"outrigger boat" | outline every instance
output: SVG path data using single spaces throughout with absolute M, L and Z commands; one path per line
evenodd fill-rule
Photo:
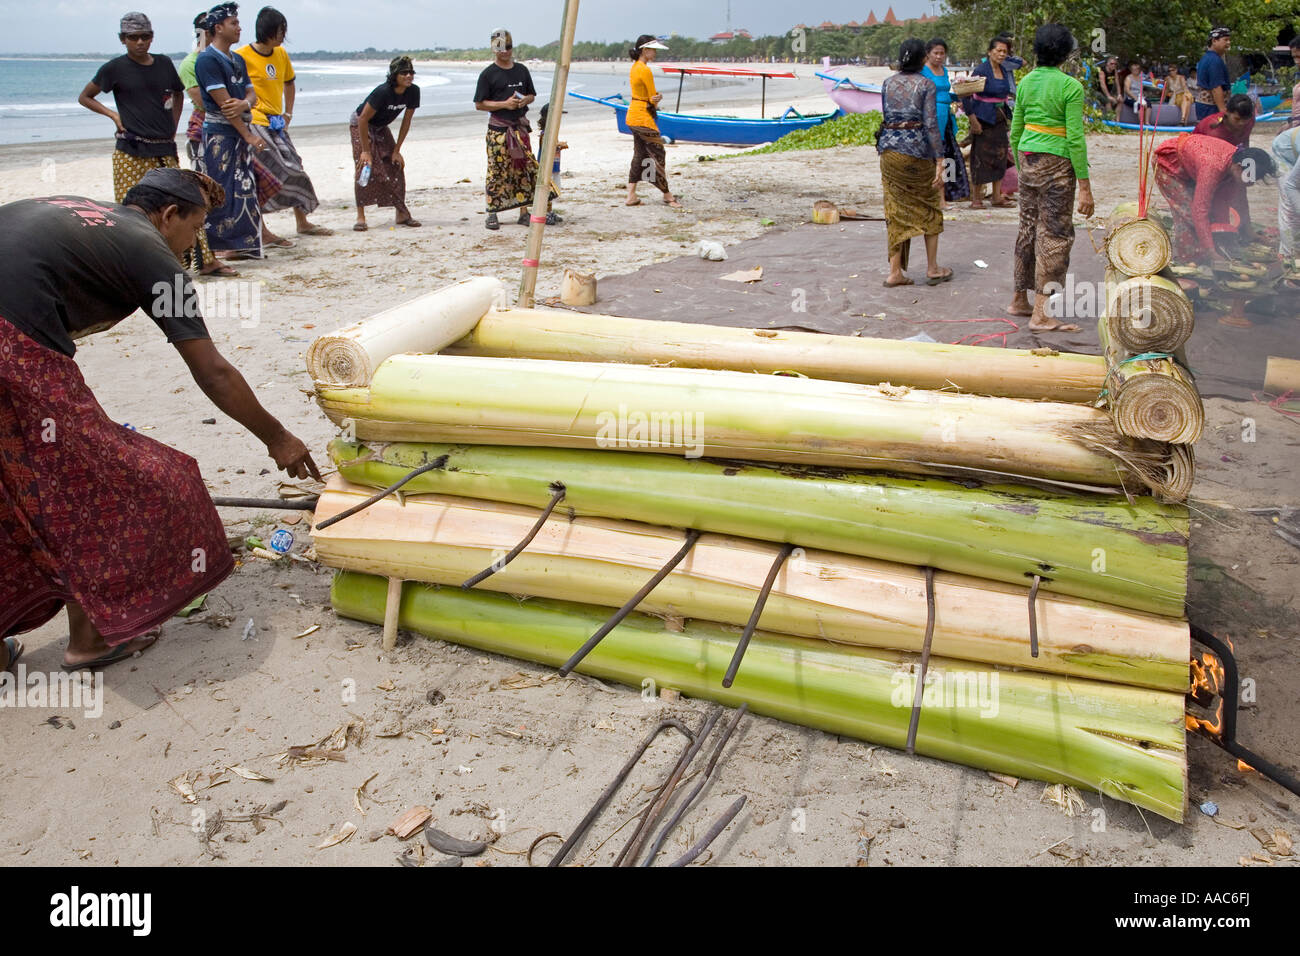
M 795 78 L 795 73 L 763 70 L 726 69 L 705 67 L 663 67 L 664 73 L 680 76 L 676 108 L 680 109 L 682 86 L 687 75 L 761 77 L 763 82 L 761 119 L 686 114 L 657 110 L 656 121 L 661 135 L 667 142 L 688 142 L 734 146 L 754 146 L 774 141 L 791 132 L 810 128 L 842 115 L 843 111 L 805 116 L 790 106 L 780 117 L 765 118 L 765 88 L 767 78 Z M 615 111 L 619 132 L 629 133 L 626 118 L 629 103 L 620 93 L 600 98 L 570 91 L 570 96 L 608 106 Z
M 847 78 L 835 75 L 829 65 L 824 64 L 825 72 L 815 72 L 816 76 L 823 81 L 827 93 L 836 106 L 846 113 L 859 113 L 882 111 L 882 86 L 876 84 L 860 83 Z

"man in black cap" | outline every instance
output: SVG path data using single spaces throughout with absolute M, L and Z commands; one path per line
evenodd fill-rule
M 194 460 L 109 418 L 87 386 L 73 357 L 76 339 L 111 327 L 141 308 L 176 347 L 198 386 L 218 408 L 253 432 L 279 467 L 295 478 L 320 477 L 307 448 L 262 406 L 242 376 L 217 352 L 200 313 L 195 288 L 177 258 L 192 245 L 208 211 L 225 199 L 218 184 L 195 171 L 163 168 L 148 171 L 118 205 L 69 195 L 32 199 L 0 206 L 0 639 L 0 669 L 11 666 L 23 650 L 15 635 L 44 624 L 66 604 L 71 632 L 63 666 L 75 669 L 111 664 L 153 644 L 159 626 L 196 597 L 215 588 L 234 568 L 225 531 Z M 147 390 L 157 382 L 155 369 L 123 369 Z
M 1231 86 L 1231 79 L 1224 55 L 1230 47 L 1231 30 L 1226 27 L 1216 27 L 1210 31 L 1208 48 L 1197 65 L 1196 77 L 1198 88 L 1195 95 L 1195 108 L 1197 121 L 1227 110 L 1227 100 Z

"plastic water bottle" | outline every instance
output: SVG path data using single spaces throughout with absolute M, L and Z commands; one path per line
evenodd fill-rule
M 293 534 L 286 529 L 277 529 L 271 536 L 269 543 L 270 550 L 279 555 L 287 554 L 292 548 L 295 540 Z
M 371 168 L 370 164 L 366 164 L 362 169 L 357 181 L 359 186 L 366 187 L 370 181 L 371 173 Z

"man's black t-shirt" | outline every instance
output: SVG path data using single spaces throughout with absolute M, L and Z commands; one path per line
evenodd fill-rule
M 140 308 L 148 314 L 172 342 L 210 338 L 191 281 L 157 228 L 138 209 L 72 196 L 58 196 L 20 201 L 0 206 L 0 315 L 37 342 L 71 357 L 76 352 L 73 339 L 112 326 Z
M 368 123 L 372 127 L 388 127 L 405 109 L 416 110 L 420 104 L 420 93 L 418 85 L 413 84 L 400 95 L 386 82 L 376 87 L 357 108 L 356 114 L 360 116 L 366 104 L 370 104 L 375 114 Z
M 114 94 L 117 110 L 128 133 L 151 140 L 164 140 L 159 143 L 143 143 L 121 135 L 117 139 L 117 149 L 132 155 L 154 157 L 176 155 L 176 122 L 172 109 L 173 97 L 183 96 L 183 85 L 173 61 L 166 56 L 154 55 L 152 64 L 145 66 L 124 55 L 103 64 L 92 81 L 102 91 Z
M 529 70 L 523 64 L 515 62 L 508 71 L 493 63 L 484 69 L 478 78 L 474 99 L 475 104 L 485 101 L 507 101 L 512 94 L 527 95 L 537 95 Z M 492 117 L 511 123 L 527 114 L 528 107 L 524 106 L 516 110 L 504 109 L 491 112 Z

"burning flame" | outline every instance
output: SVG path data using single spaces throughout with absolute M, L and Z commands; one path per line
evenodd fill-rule
M 1191 659 L 1192 696 L 1218 695 L 1223 684 L 1224 669 L 1217 657 L 1209 652 L 1204 652 L 1199 660 Z M 1184 719 L 1189 732 L 1201 730 L 1216 737 L 1222 733 L 1223 701 L 1220 696 L 1216 706 L 1213 721 L 1187 714 Z
M 1237 769 L 1241 772 L 1255 772 L 1254 768 L 1238 758 L 1237 765 Z

